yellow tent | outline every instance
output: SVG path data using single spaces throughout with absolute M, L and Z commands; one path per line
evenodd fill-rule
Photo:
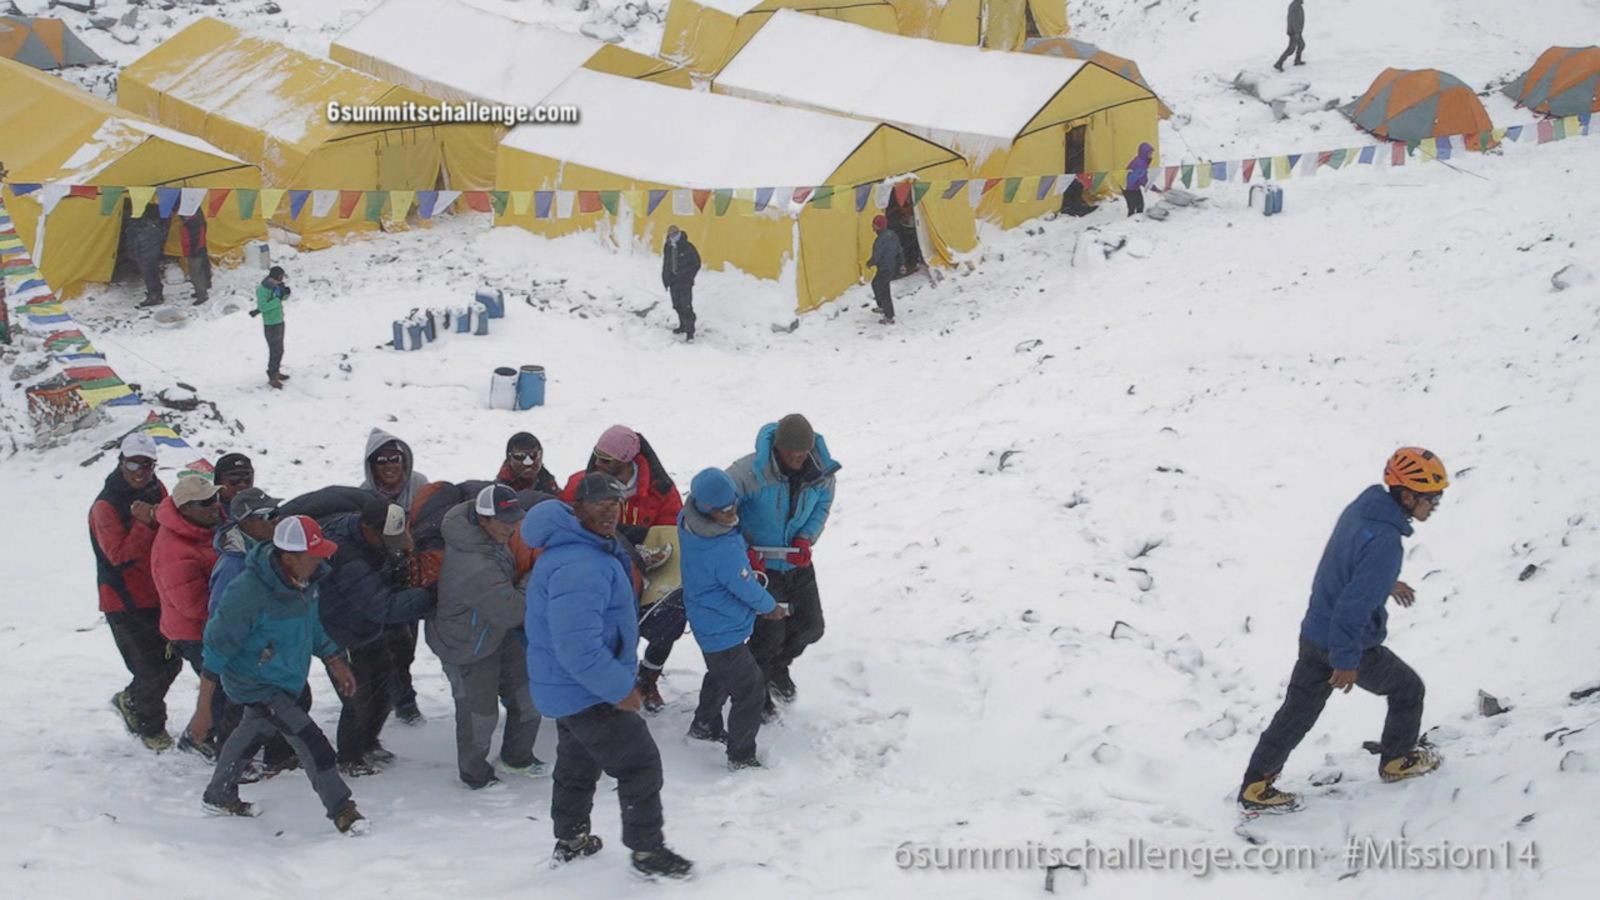
M 894 127 L 582 71 L 569 78 L 546 102 L 577 105 L 585 111 L 581 125 L 561 128 L 526 126 L 514 130 L 502 144 L 499 160 L 500 185 L 512 192 L 505 214 L 496 220 L 552 237 L 594 229 L 629 247 L 634 240 L 657 252 L 669 224 L 680 226 L 697 246 L 707 269 L 734 267 L 760 278 L 792 280 L 799 311 L 812 309 L 855 285 L 863 275 L 874 235 L 870 222 L 901 180 L 947 181 L 960 177 L 965 165 L 954 152 Z M 976 245 L 975 220 L 964 196 L 947 200 L 931 189 L 915 207 L 915 227 L 925 258 L 937 265 Z M 821 186 L 838 187 L 831 195 L 820 191 L 801 206 L 791 203 L 796 194 Z
M 121 232 L 123 200 L 114 214 L 101 215 L 101 198 L 85 196 L 63 197 L 46 217 L 43 201 L 66 186 L 213 188 L 259 190 L 261 183 L 258 169 L 196 138 L 168 129 L 118 108 L 51 75 L 7 59 L 0 59 L 0 158 L 9 170 L 5 201 L 20 236 L 30 248 L 47 282 L 62 298 L 77 294 L 85 284 L 109 282 L 114 271 Z M 264 223 L 239 219 L 237 201 L 230 196 L 215 217 L 208 217 L 208 246 L 213 256 L 226 256 L 250 240 L 265 238 Z M 14 184 L 40 184 L 46 187 L 19 197 L 11 189 Z
M 779 10 L 790 9 L 824 18 L 849 22 L 889 33 L 897 32 L 898 24 L 895 8 L 888 0 L 671 0 L 665 20 L 660 55 L 686 67 L 698 76 L 712 76 Z
M 782 11 L 750 40 L 712 83 L 717 92 L 893 124 L 963 154 L 975 179 L 993 182 L 981 197 L 980 216 L 1008 228 L 1060 207 L 1066 178 L 1041 185 L 1040 176 L 1126 169 L 1141 143 L 1158 143 L 1158 101 L 1149 89 L 1090 62 L 988 50 L 894 35 Z M 814 61 L 825 54 L 829 64 L 819 69 Z M 1116 187 L 1116 180 L 1107 178 L 1101 191 Z
M 325 246 L 328 233 L 373 229 L 360 208 L 342 217 L 337 191 L 486 190 L 484 156 L 492 157 L 497 127 L 485 124 L 422 125 L 387 122 L 329 122 L 331 103 L 365 114 L 410 103 L 427 108 L 437 104 L 424 95 L 267 40 L 246 35 L 227 23 L 208 18 L 198 20 L 122 71 L 117 94 L 120 105 L 206 140 L 259 166 L 269 187 L 317 191 L 294 218 L 294 197 L 282 200 L 273 222 L 299 234 L 309 246 Z
M 1029 38 L 1065 36 L 1069 31 L 1066 6 L 1068 0 L 889 0 L 896 9 L 899 33 L 908 36 L 928 38 L 942 42 L 1004 50 L 1019 50 Z

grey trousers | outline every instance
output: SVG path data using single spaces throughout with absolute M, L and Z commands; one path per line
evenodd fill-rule
M 443 663 L 442 667 L 450 684 L 455 705 L 456 737 L 459 775 L 463 782 L 476 789 L 495 779 L 494 770 L 488 759 L 501 705 L 507 710 L 500 757 L 508 766 L 529 766 L 534 760 L 533 748 L 542 720 L 531 696 L 525 649 L 519 632 L 506 636 L 497 650 L 482 659 L 466 665 Z
M 219 803 L 237 799 L 239 778 L 249 760 L 265 742 L 281 734 L 294 751 L 331 820 L 351 797 L 351 792 L 338 773 L 335 752 L 325 735 L 305 711 L 299 708 L 295 697 L 280 692 L 267 701 L 243 704 L 243 717 L 221 749 L 213 776 L 204 794 L 205 801 Z

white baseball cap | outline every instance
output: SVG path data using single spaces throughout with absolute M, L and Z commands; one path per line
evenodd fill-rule
M 119 454 L 125 459 L 134 458 L 144 458 L 154 460 L 159 459 L 159 447 L 153 438 L 142 432 L 137 432 L 128 435 L 121 441 Z
M 323 559 L 328 559 L 337 552 L 338 544 L 325 538 L 319 525 L 309 516 L 299 515 L 285 518 L 277 524 L 274 530 L 273 539 L 274 547 L 289 552 L 306 552 Z

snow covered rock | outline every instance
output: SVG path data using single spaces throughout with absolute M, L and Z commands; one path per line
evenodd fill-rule
M 1588 756 L 1582 752 L 1573 750 L 1567 752 L 1560 761 L 1559 766 L 1560 771 L 1567 772 L 1591 772 L 1591 764 Z
M 619 43 L 623 38 L 622 28 L 615 22 L 606 20 L 582 24 L 579 31 L 584 35 L 594 39 L 608 43 Z
M 1504 706 L 1498 698 L 1480 689 L 1477 693 L 1479 715 L 1486 717 L 1493 717 L 1510 711 L 1510 707 Z
M 1551 279 L 1553 287 L 1556 291 L 1563 291 L 1571 288 L 1593 284 L 1596 280 L 1593 272 L 1580 265 L 1573 264 L 1565 266 L 1554 274 Z

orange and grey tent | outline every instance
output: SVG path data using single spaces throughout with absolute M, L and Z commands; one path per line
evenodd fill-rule
M 1435 69 L 1403 70 L 1389 68 L 1379 75 L 1367 92 L 1342 110 L 1361 128 L 1381 138 L 1399 141 L 1408 141 L 1455 135 L 1478 135 L 1493 129 L 1492 122 L 1476 94 L 1458 78 Z
M 56 19 L 7 15 L 0 17 L 0 55 L 42 70 L 49 70 L 73 66 L 101 64 L 107 62 L 92 50 L 60 20 Z
M 1088 42 L 1067 37 L 1038 37 L 1026 39 L 1023 49 L 1024 52 L 1092 62 L 1148 89 L 1150 85 L 1145 80 L 1136 62 L 1105 51 Z M 1157 96 L 1159 117 L 1165 119 L 1171 117 L 1173 111 Z
M 1553 47 L 1542 54 L 1528 72 L 1505 87 L 1502 91 L 1522 106 L 1546 115 L 1560 117 L 1600 112 L 1600 47 L 1591 46 L 1582 48 Z

